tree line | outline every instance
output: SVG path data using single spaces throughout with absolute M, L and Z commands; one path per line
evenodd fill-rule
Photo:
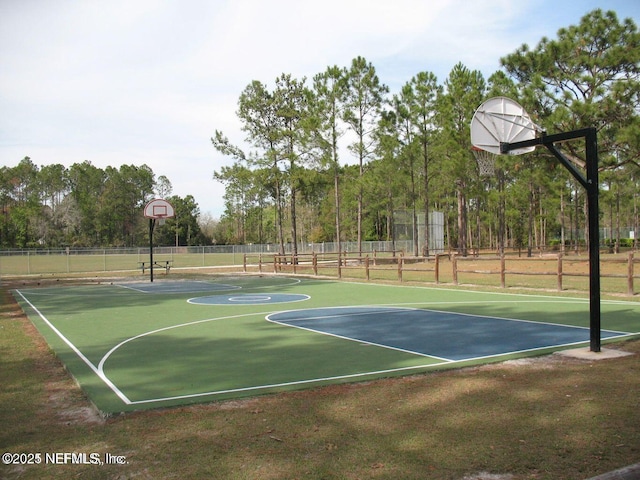
M 164 176 L 156 177 L 151 168 L 147 166 L 123 165 L 118 168 L 112 167 L 100 168 L 87 161 L 74 164 L 68 168 L 60 164 L 37 166 L 29 157 L 25 157 L 14 167 L 0 166 L 0 248 L 118 247 L 147 245 L 149 224 L 143 215 L 144 204 L 156 196 L 166 198 L 174 207 L 177 217 L 167 220 L 164 226 L 158 226 L 154 234 L 154 241 L 161 245 L 198 245 L 212 242 L 201 230 L 198 220 L 200 212 L 195 200 L 190 194 L 183 198 L 171 194 L 172 186 L 168 178 Z
M 637 247 L 640 169 L 640 35 L 632 19 L 619 20 L 615 12 L 597 9 L 583 16 L 579 24 L 558 30 L 556 39 L 543 38 L 534 48 L 524 45 L 500 60 L 502 68 L 488 78 L 458 62 L 442 83 L 429 71 L 418 72 L 394 94 L 379 78 L 373 65 L 361 56 L 354 58 L 348 67 L 331 66 L 309 79 L 280 74 L 272 87 L 254 79 L 239 96 L 237 114 L 246 137 L 246 145 L 234 145 L 222 131 L 216 131 L 211 139 L 214 149 L 233 159 L 233 164 L 216 169 L 213 177 L 225 184 L 225 211 L 215 235 L 220 243 L 275 243 L 282 253 L 289 244 L 295 253 L 300 242 L 333 242 L 396 239 L 397 212 L 410 214 L 414 255 L 429 255 L 429 228 L 418 229 L 420 215 L 426 219 L 431 211 L 444 212 L 446 245 L 464 255 L 472 248 L 533 248 L 554 243 L 576 247 L 584 242 L 587 218 L 585 193 L 567 170 L 542 148 L 524 156 L 496 156 L 494 176 L 481 176 L 470 143 L 470 122 L 476 108 L 489 97 L 506 96 L 518 101 L 538 124 L 551 134 L 595 126 L 598 132 L 601 224 L 608 232 L 605 236 L 616 248 L 631 241 Z M 579 168 L 584 168 L 584 143 L 579 141 L 562 144 L 563 153 Z

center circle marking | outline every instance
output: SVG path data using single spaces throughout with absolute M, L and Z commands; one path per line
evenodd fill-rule
M 246 295 L 244 296 L 240 296 L 228 297 L 228 301 L 235 302 L 252 302 L 263 301 L 267 302 L 273 299 L 269 296 L 261 295 L 263 296 L 253 295 Z
M 268 293 L 270 294 L 246 294 L 224 295 L 215 295 L 192 298 L 187 300 L 189 304 L 206 305 L 254 305 L 265 304 L 288 303 L 304 301 L 310 299 L 310 295 L 301 294 Z

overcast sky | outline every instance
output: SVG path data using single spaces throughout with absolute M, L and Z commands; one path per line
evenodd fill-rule
M 362 56 L 373 64 L 382 82 L 394 93 L 416 73 L 430 70 L 441 84 L 458 61 L 489 76 L 500 68 L 499 59 L 525 43 L 534 48 L 543 36 L 555 38 L 559 28 L 578 24 L 582 16 L 596 8 L 616 11 L 620 20 L 630 17 L 640 25 L 640 0 L 322 0 L 0 0 L 0 165 L 14 166 L 27 155 L 37 166 L 58 163 L 68 166 L 87 160 L 99 167 L 148 164 L 157 176 L 166 175 L 173 184 L 173 195 L 193 195 L 202 212 L 218 217 L 224 212 L 223 187 L 212 179 L 213 171 L 231 162 L 213 149 L 210 139 L 216 129 L 224 132 L 234 143 L 243 145 L 244 137 L 235 114 L 240 93 L 255 78 L 272 88 L 276 77 L 283 73 L 310 78 L 332 66 L 348 67 L 355 56 Z

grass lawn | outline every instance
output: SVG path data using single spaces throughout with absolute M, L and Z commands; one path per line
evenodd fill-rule
M 193 479 L 210 478 L 233 479 L 371 479 L 449 479 L 478 478 L 481 471 L 501 476 L 492 478 L 581 480 L 640 461 L 640 340 L 608 346 L 636 353 L 628 357 L 598 361 L 577 360 L 555 355 L 391 379 L 332 386 L 199 405 L 124 414 L 104 419 L 98 415 L 7 291 L 10 285 L 2 284 L 0 320 L 0 423 L 0 448 L 4 452 L 42 454 L 39 465 L 0 465 L 1 479 L 83 478 L 102 479 Z M 86 460 L 125 462 L 111 465 L 71 464 L 85 458 L 64 453 L 86 454 Z

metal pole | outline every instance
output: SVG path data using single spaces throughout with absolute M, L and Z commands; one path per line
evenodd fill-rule
M 598 199 L 599 191 L 597 140 L 596 129 L 592 128 L 585 134 L 586 149 L 587 190 L 589 232 L 589 258 L 590 280 L 590 350 L 596 352 L 601 352 L 601 316 L 600 293 L 600 272 L 599 249 L 599 204 Z
M 155 219 L 151 218 L 149 218 L 149 238 L 150 260 L 150 282 L 153 282 L 154 278 L 154 270 L 153 263 L 154 265 L 153 256 L 153 233 L 155 221 Z
M 574 131 L 551 135 L 547 135 L 529 140 L 512 143 L 500 143 L 501 153 L 507 153 L 512 150 L 529 146 L 544 145 L 580 183 L 585 189 L 587 193 L 588 213 L 589 259 L 590 294 L 590 349 L 594 352 L 601 352 L 601 317 L 600 294 L 599 229 L 599 204 L 598 200 L 599 192 L 598 167 L 597 134 L 596 129 L 592 127 Z M 553 144 L 584 137 L 586 145 L 586 178 Z

